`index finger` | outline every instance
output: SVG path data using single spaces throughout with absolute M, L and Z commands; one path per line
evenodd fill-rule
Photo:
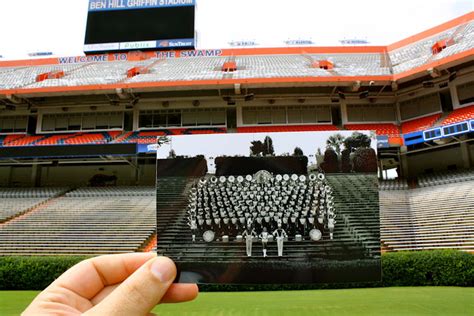
M 90 300 L 105 287 L 119 283 L 123 281 L 127 278 L 141 266 L 150 259 L 156 257 L 156 253 L 147 252 L 149 253 L 133 253 L 101 256 L 85 260 L 72 267 L 51 284 L 50 287 L 60 287 L 65 288 L 75 293 L 80 296 Z

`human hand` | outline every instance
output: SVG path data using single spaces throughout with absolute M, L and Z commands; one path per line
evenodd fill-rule
M 80 262 L 68 270 L 37 296 L 23 313 L 24 316 L 35 315 L 149 315 L 150 311 L 159 303 L 175 303 L 193 300 L 198 295 L 198 287 L 194 284 L 172 284 L 176 276 L 176 267 L 171 259 L 164 257 L 158 257 L 153 253 L 129 253 L 131 254 L 108 255 L 97 257 Z

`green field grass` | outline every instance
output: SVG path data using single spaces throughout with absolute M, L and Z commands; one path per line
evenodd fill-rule
M 158 307 L 153 311 L 161 315 L 289 315 L 295 316 L 306 315 L 447 315 L 474 315 L 474 288 L 444 287 L 394 287 L 387 288 L 328 290 L 265 292 L 201 293 L 198 299 L 189 303 L 163 305 Z M 38 292 L 32 291 L 2 291 L 0 295 L 0 315 L 18 315 L 31 301 Z

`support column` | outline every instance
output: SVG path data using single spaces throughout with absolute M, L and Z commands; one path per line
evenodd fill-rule
M 471 160 L 469 147 L 468 143 L 465 142 L 460 144 L 461 156 L 461 157 L 463 164 L 463 168 L 468 169 L 471 167 Z
M 41 179 L 41 165 L 35 164 L 32 165 L 31 178 L 31 184 L 33 187 L 37 187 L 40 185 Z
M 379 170 L 378 174 L 379 180 L 383 180 L 384 179 L 383 176 L 383 164 L 382 159 L 379 159 L 378 162 L 378 168 Z
M 398 122 L 398 124 L 401 124 L 402 120 L 401 114 L 400 103 L 398 102 L 397 101 L 395 105 L 396 115 L 396 119 Z
M 132 113 L 133 117 L 132 119 L 133 123 L 133 129 L 134 131 L 138 130 L 139 126 L 139 119 L 140 109 L 136 107 L 135 106 Z
M 409 174 L 408 162 L 408 158 L 406 154 L 406 148 L 402 148 L 405 146 L 402 146 L 400 150 L 400 160 L 399 158 L 400 164 L 400 168 L 402 175 L 403 178 L 407 179 Z
M 13 167 L 11 166 L 9 167 L 8 168 L 8 175 L 7 186 L 10 187 L 12 186 L 13 174 Z
M 449 86 L 450 92 L 452 101 L 453 109 L 455 109 L 459 108 L 460 104 L 457 92 L 456 83 L 455 85 L 456 80 L 455 80 L 451 82 L 450 81 Z
M 340 101 L 341 117 L 342 126 L 346 125 L 348 122 L 347 104 L 345 100 L 341 99 Z
M 236 106 L 236 117 L 237 127 L 239 127 L 243 125 L 243 111 L 241 103 Z
M 140 172 L 140 169 L 138 165 L 138 159 L 137 157 L 133 157 L 131 160 L 132 164 L 137 167 L 135 167 L 131 166 L 131 177 L 130 184 L 133 185 L 137 185 L 139 181 L 140 177 L 139 170 Z

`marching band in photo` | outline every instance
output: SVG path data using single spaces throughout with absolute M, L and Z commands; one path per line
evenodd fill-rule
M 164 136 L 157 139 L 157 215 L 158 253 L 172 258 L 177 263 L 181 282 L 218 283 L 300 283 L 368 281 L 380 279 L 380 247 L 376 152 L 376 145 L 370 132 L 329 132 L 264 133 L 259 134 Z

